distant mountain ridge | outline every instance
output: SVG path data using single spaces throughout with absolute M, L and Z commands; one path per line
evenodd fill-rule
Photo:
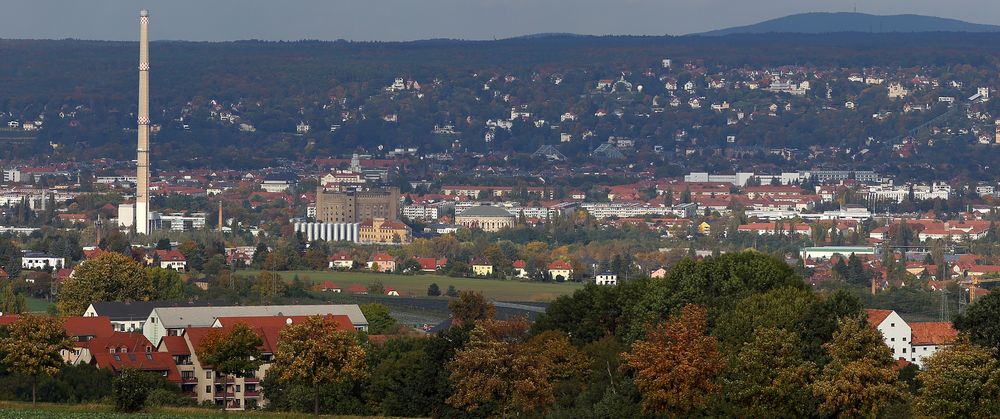
M 750 25 L 716 30 L 697 34 L 704 36 L 719 36 L 736 34 L 783 33 L 814 33 L 859 32 L 885 33 L 892 32 L 1000 32 L 1000 25 L 977 24 L 954 19 L 909 14 L 895 15 L 875 15 L 849 12 L 835 13 L 814 12 L 791 15 Z

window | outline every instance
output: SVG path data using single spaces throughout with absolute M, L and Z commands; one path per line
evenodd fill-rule
M 210 385 L 207 385 L 205 388 L 205 392 L 210 394 L 211 392 L 212 394 L 212 390 Z
M 890 341 L 894 342 L 895 340 L 895 338 L 890 338 Z
M 151 353 L 147 353 L 146 355 L 146 359 L 148 360 L 152 360 L 153 359 Z
M 212 377 L 212 372 L 211 370 L 207 370 L 206 373 L 206 379 L 211 379 Z
M 902 337 L 902 341 L 907 341 L 907 338 L 906 337 Z
M 890 327 L 895 327 L 895 323 L 890 323 Z
M 240 385 L 235 385 L 235 392 L 237 393 L 241 392 L 241 388 Z
M 907 348 L 902 348 L 902 352 L 905 353 L 907 352 Z

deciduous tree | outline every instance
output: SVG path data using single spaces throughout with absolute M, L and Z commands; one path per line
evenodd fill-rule
M 552 383 L 550 379 L 551 364 L 548 359 L 535 353 L 534 347 L 523 343 L 530 325 L 526 319 L 494 320 L 490 318 L 477 322 L 468 344 L 456 353 L 454 358 L 447 366 L 455 392 L 445 401 L 451 405 L 481 415 L 487 412 L 476 411 L 487 406 L 495 407 L 497 411 L 492 413 L 501 416 L 510 416 L 525 412 L 538 412 L 554 400 Z
M 366 377 L 365 352 L 353 331 L 339 331 L 331 320 L 318 316 L 313 316 L 302 322 L 287 326 L 282 330 L 275 356 L 275 361 L 269 373 L 276 373 L 282 381 L 312 386 L 314 390 L 314 414 L 319 414 L 319 391 L 321 385 L 332 385 Z
M 923 386 L 916 401 L 917 410 L 930 417 L 953 418 L 1000 417 L 1000 364 L 993 356 L 992 351 L 977 345 L 964 341 L 952 346 L 943 348 L 924 360 L 924 370 L 917 375 Z
M 762 328 L 756 330 L 751 341 L 744 343 L 733 360 L 725 382 L 725 393 L 739 412 L 739 417 L 755 417 L 796 418 L 813 416 L 815 405 L 809 386 L 816 371 L 816 365 L 804 360 L 801 352 L 802 346 L 796 333 L 776 328 Z
M 813 384 L 813 391 L 820 399 L 820 411 L 826 414 L 838 417 L 849 417 L 860 416 L 875 417 L 889 405 L 904 400 L 905 391 L 892 367 L 894 362 L 889 348 L 885 345 L 881 333 L 869 325 L 863 315 L 842 319 L 831 341 L 824 345 L 831 358 L 820 378 Z
M 995 351 L 1000 349 L 1000 304 L 1000 293 L 990 293 L 978 299 L 961 314 L 954 319 L 954 327 L 967 336 L 971 342 L 993 350 L 996 357 L 999 353 Z
M 73 344 L 66 335 L 62 320 L 56 317 L 27 315 L 22 315 L 7 327 L 7 335 L 0 339 L 0 350 L 3 354 L 3 362 L 11 372 L 31 377 L 32 383 L 32 404 L 36 401 L 38 378 L 55 374 L 64 363 L 59 351 L 70 349 Z
M 148 301 L 153 295 L 152 281 L 144 268 L 140 264 L 129 257 L 121 254 L 108 252 L 83 263 L 76 268 L 73 275 L 62 283 L 59 290 L 58 307 L 62 315 L 82 315 L 90 303 L 104 301 Z
M 217 375 L 223 379 L 224 386 L 229 375 L 241 377 L 252 376 L 262 363 L 260 347 L 263 343 L 261 336 L 244 323 L 237 323 L 229 329 L 220 328 L 211 332 L 205 336 L 196 351 L 200 362 L 204 365 L 210 365 Z M 223 409 L 225 409 L 226 401 L 224 395 L 223 402 Z
M 481 293 L 470 291 L 461 291 L 457 299 L 449 301 L 448 305 L 455 323 L 471 326 L 477 321 L 487 319 L 493 319 L 495 315 L 495 309 L 493 304 L 489 303 Z
M 155 266 L 146 268 L 147 275 L 150 279 L 153 293 L 151 300 L 172 300 L 184 298 L 183 281 L 179 272 L 175 270 L 158 267 Z
M 725 362 L 718 351 L 715 338 L 706 335 L 707 313 L 705 308 L 697 305 L 686 305 L 681 310 L 680 316 L 655 325 L 647 333 L 647 337 L 634 343 L 630 352 L 622 353 L 625 368 L 635 371 L 635 382 L 642 395 L 643 411 L 660 414 L 675 415 L 685 415 L 704 407 L 710 396 L 720 390 L 715 378 L 724 370 Z
M 395 319 L 391 316 L 389 308 L 382 304 L 373 303 L 360 305 L 361 310 L 369 324 L 369 334 L 391 334 L 397 332 L 397 324 Z

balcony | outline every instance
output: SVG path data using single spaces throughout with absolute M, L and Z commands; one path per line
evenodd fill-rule
M 260 379 L 257 377 L 246 377 L 245 379 L 244 377 L 244 382 L 249 384 L 258 383 L 259 383 Z
M 198 397 L 197 392 L 191 391 L 187 392 L 182 392 L 181 394 L 184 396 L 192 398 L 196 398 Z
M 182 376 L 181 378 L 181 382 L 184 383 L 196 383 L 198 382 L 198 378 L 194 376 Z
M 261 396 L 261 392 L 259 391 L 245 391 L 244 394 L 245 397 L 259 397 Z
M 231 399 L 235 397 L 235 393 L 231 392 L 227 392 L 225 393 L 221 392 L 217 392 L 214 394 L 214 398 L 219 399 L 220 399 L 224 398 Z

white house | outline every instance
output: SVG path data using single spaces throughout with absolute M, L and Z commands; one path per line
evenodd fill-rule
M 866 309 L 869 324 L 877 329 L 882 334 L 885 344 L 890 348 L 894 359 L 907 361 L 915 364 L 919 367 L 923 367 L 923 361 L 940 349 L 953 343 L 958 333 L 949 322 L 916 322 L 908 323 L 893 310 Z
M 22 269 L 61 269 L 65 264 L 65 259 L 44 253 L 38 252 L 24 252 L 22 255 Z
M 617 285 L 617 274 L 610 272 L 605 271 L 600 273 L 596 275 L 595 282 L 598 285 Z

